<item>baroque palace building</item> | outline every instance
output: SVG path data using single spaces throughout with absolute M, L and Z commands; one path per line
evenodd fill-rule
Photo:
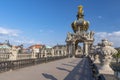
M 60 56 L 66 56 L 67 54 L 67 50 L 66 45 L 60 45 L 58 44 L 52 47 L 47 46 L 43 46 L 40 50 L 40 57 L 47 57 Z

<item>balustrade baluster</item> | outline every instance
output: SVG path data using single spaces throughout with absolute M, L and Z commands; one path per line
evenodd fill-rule
M 0 73 L 3 72 L 11 70 L 13 70 L 25 67 L 38 64 L 44 63 L 52 61 L 57 60 L 64 58 L 66 58 L 61 56 L 61 57 L 56 56 L 58 57 L 48 57 L 44 58 L 30 59 L 16 60 L 10 61 L 4 61 L 0 62 Z M 21 57 L 19 55 L 19 58 L 18 59 Z M 8 56 L 7 55 L 7 57 L 8 57 Z

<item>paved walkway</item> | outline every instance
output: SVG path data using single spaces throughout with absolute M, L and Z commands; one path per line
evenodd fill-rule
M 89 68 L 88 63 L 86 63 L 86 59 L 76 58 L 66 58 L 68 59 L 64 59 L 60 60 L 47 63 L 45 63 L 38 65 L 33 66 L 20 69 L 14 71 L 10 71 L 2 73 L 0 73 L 0 80 L 93 80 L 91 74 L 91 72 Z

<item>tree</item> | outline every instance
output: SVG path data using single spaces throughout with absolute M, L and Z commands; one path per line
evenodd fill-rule
M 120 59 L 120 48 L 116 48 L 118 52 L 118 53 L 113 55 L 113 58 L 115 58 L 117 64 L 118 62 L 119 57 Z

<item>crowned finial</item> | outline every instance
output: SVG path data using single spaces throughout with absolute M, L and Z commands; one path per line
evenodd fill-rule
M 79 6 L 78 7 L 78 14 L 83 14 L 83 6 L 81 5 Z
M 82 32 L 87 31 L 89 27 L 89 22 L 85 20 L 84 20 L 83 7 L 84 6 L 79 5 L 81 6 L 78 6 L 77 20 L 75 20 L 72 24 L 73 31 L 75 32 L 75 33 L 79 31 Z

